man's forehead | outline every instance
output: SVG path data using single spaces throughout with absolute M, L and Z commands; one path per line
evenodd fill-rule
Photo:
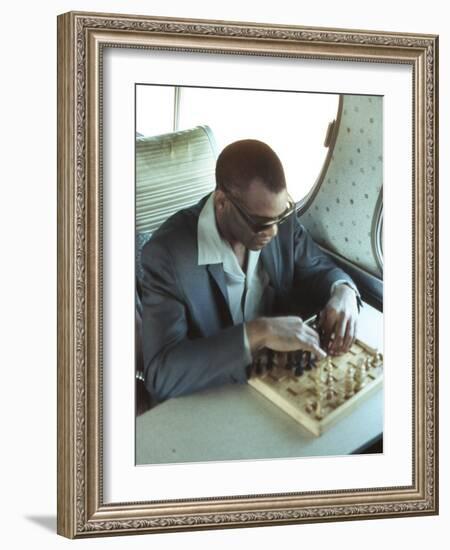
M 265 217 L 270 218 L 279 216 L 285 211 L 288 201 L 288 194 L 286 188 L 277 193 L 270 190 L 262 180 L 258 179 L 254 179 L 248 186 L 248 188 L 240 194 L 242 200 L 249 212 L 261 217 Z

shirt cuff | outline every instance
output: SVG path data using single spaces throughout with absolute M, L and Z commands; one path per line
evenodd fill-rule
M 362 305 L 362 300 L 359 292 L 357 288 L 354 284 L 354 283 L 349 281 L 345 279 L 339 279 L 332 284 L 330 291 L 330 295 L 332 295 L 336 287 L 343 284 L 349 287 L 355 292 L 358 308 L 358 311 Z

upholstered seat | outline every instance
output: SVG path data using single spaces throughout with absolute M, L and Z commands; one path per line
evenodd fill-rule
M 157 228 L 172 214 L 197 202 L 202 197 L 213 190 L 215 186 L 215 165 L 217 154 L 216 144 L 211 129 L 206 126 L 198 126 L 192 129 L 156 136 L 136 138 L 136 222 L 135 245 L 136 273 L 136 413 L 141 414 L 151 405 L 149 396 L 144 385 L 142 349 L 141 344 L 141 286 L 143 274 L 141 259 L 142 248 Z

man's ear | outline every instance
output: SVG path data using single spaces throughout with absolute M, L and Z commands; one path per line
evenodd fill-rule
M 219 189 L 216 189 L 214 195 L 214 205 L 216 209 L 216 210 L 221 211 L 225 208 L 226 197 L 223 191 Z

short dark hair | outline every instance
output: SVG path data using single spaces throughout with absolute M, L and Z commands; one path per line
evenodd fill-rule
M 245 191 L 253 179 L 258 178 L 272 193 L 278 193 L 286 188 L 286 183 L 285 176 L 282 164 L 276 153 L 266 144 L 260 141 L 252 139 L 246 139 L 244 140 L 236 141 L 225 147 L 218 157 L 216 165 L 216 184 L 217 188 L 225 191 L 234 190 L 238 192 Z

